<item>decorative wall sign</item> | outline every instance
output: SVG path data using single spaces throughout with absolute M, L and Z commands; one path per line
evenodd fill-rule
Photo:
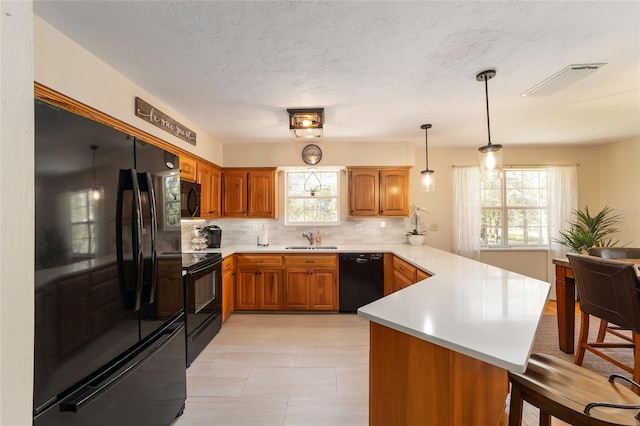
M 170 133 L 191 144 L 196 145 L 196 133 L 189 129 L 155 108 L 137 96 L 135 99 L 135 114 L 144 120 Z

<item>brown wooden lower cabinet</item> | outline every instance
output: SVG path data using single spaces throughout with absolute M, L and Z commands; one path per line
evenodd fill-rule
M 284 310 L 338 311 L 337 298 L 337 273 L 336 269 L 316 268 L 287 267 L 285 277 L 285 297 Z
M 431 275 L 397 256 L 393 255 L 393 258 L 389 265 L 385 265 L 386 268 L 390 268 L 392 272 L 389 277 L 392 281 L 391 285 L 385 285 L 385 295 L 389 294 L 407 287 L 415 283 L 430 277 Z
M 412 425 L 498 425 L 503 412 L 508 389 L 507 371 L 479 360 L 378 324 L 371 321 L 370 326 L 369 411 L 369 425 L 375 426 Z
M 243 254 L 237 256 L 237 264 L 235 290 L 235 310 L 255 311 L 259 310 L 272 311 L 276 310 L 291 311 L 338 311 L 338 258 L 336 254 L 326 255 L 261 255 Z
M 235 279 L 236 275 L 235 264 L 235 255 L 225 257 L 223 261 L 222 266 L 222 321 L 224 322 L 230 316 L 234 309 L 235 299 Z
M 339 310 L 338 292 L 338 254 L 291 254 L 283 255 L 273 254 L 265 255 L 241 254 L 237 256 L 235 284 L 223 274 L 223 286 L 235 288 L 235 310 L 334 311 Z M 384 291 L 385 295 L 395 292 L 430 277 L 430 274 L 395 255 L 386 252 L 384 259 Z M 223 319 L 229 316 L 223 313 Z M 223 290 L 223 295 L 230 292 Z
M 289 310 L 320 311 L 338 311 L 338 258 L 336 254 L 326 255 L 307 255 L 301 254 L 284 256 L 285 274 L 285 298 L 284 309 Z
M 238 269 L 236 280 L 236 304 L 235 308 L 238 310 L 278 310 L 282 309 L 282 271 L 278 268 L 243 267 Z

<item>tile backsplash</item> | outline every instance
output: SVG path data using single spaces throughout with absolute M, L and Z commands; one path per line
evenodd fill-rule
M 210 225 L 218 225 L 222 230 L 222 245 L 257 245 L 257 238 L 262 224 L 268 229 L 269 245 L 308 245 L 308 241 L 301 234 L 306 231 L 320 231 L 323 245 L 366 244 L 397 244 L 406 243 L 406 231 L 411 228 L 408 218 L 389 218 L 343 219 L 340 225 L 316 227 L 310 226 L 284 226 L 284 218 L 276 219 L 226 219 L 204 220 L 182 220 L 182 250 L 191 250 L 191 241 L 194 237 L 194 226 L 202 227 Z M 380 225 L 384 222 L 384 227 Z

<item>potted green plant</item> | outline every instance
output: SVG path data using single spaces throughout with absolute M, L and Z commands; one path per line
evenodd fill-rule
M 554 239 L 554 241 L 569 248 L 576 253 L 586 253 L 589 247 L 611 247 L 617 245 L 619 241 L 612 241 L 611 235 L 620 231 L 615 226 L 620 220 L 621 215 L 614 212 L 612 208 L 606 206 L 598 213 L 592 216 L 587 206 L 582 210 L 574 210 L 576 220 L 568 221 L 569 229 L 565 231 L 560 231 L 560 238 Z
M 408 240 L 411 245 L 423 245 L 426 232 L 419 230 L 419 212 L 424 212 L 429 213 L 429 211 L 423 208 L 419 207 L 415 205 L 410 205 L 410 219 L 413 223 L 415 227 L 411 231 L 406 233 Z

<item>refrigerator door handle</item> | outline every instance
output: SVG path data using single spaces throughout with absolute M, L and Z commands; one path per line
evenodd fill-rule
M 163 341 L 151 351 L 138 358 L 130 365 L 125 368 L 116 375 L 101 382 L 93 382 L 78 390 L 71 399 L 61 402 L 59 406 L 61 411 L 72 412 L 77 413 L 85 407 L 89 405 L 93 400 L 112 387 L 123 380 L 148 360 L 163 350 L 165 346 L 169 344 L 173 336 L 180 332 L 183 326 L 183 322 L 177 322 L 166 328 L 161 335 L 156 338 Z
M 125 309 L 129 310 L 138 311 L 141 304 L 143 259 L 142 238 L 142 211 L 141 198 L 136 169 L 121 169 L 119 173 L 116 214 L 116 240 L 117 262 L 120 288 Z M 125 268 L 123 235 L 124 225 L 124 191 L 131 191 L 133 195 L 130 220 L 131 230 L 131 247 L 133 257 L 130 268 Z
M 149 300 L 144 302 L 152 303 L 154 302 L 157 283 L 157 252 L 156 248 L 157 226 L 157 215 L 155 193 L 151 174 L 147 172 L 140 173 L 137 173 L 139 184 L 142 192 L 147 192 L 150 216 L 150 232 L 151 260 L 151 272 L 149 294 Z

